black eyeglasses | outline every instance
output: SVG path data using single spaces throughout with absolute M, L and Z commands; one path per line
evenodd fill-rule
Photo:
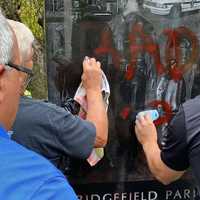
M 32 70 L 27 67 L 22 66 L 14 64 L 11 62 L 10 61 L 7 65 L 10 67 L 15 69 L 19 71 L 27 74 L 27 78 L 24 84 L 25 89 L 29 83 L 32 79 L 33 75 L 34 75 Z
M 6 65 L 10 66 L 10 67 L 22 72 L 23 72 L 30 76 L 33 76 L 33 71 L 30 69 L 29 69 L 26 67 L 14 64 L 10 62 Z

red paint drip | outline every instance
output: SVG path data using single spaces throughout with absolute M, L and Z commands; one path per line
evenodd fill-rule
M 169 74 L 171 78 L 172 79 L 176 81 L 178 81 L 182 79 L 183 78 L 183 74 L 181 69 L 177 67 L 175 67 L 169 70 Z
M 129 115 L 131 111 L 131 108 L 127 106 L 125 107 L 124 107 L 120 113 L 120 117 L 125 120 L 128 119 Z
M 136 69 L 134 66 L 129 64 L 127 67 L 127 69 L 125 75 L 125 79 L 128 80 L 132 80 L 133 79 L 135 75 Z
M 157 100 L 150 102 L 149 105 L 150 106 L 156 109 L 160 106 L 162 107 L 164 115 L 163 113 L 163 116 L 161 116 L 156 120 L 154 122 L 155 125 L 158 126 L 162 125 L 163 124 L 168 123 L 171 119 L 173 114 L 171 105 L 165 101 L 160 100 Z

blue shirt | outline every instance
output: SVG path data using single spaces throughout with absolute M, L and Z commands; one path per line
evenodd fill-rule
M 20 145 L 10 140 L 8 135 L 4 129 L 0 128 L 0 199 L 5 200 L 69 200 L 78 200 L 73 190 L 61 172 L 55 168 L 52 164 L 42 157 L 33 152 L 26 149 Z

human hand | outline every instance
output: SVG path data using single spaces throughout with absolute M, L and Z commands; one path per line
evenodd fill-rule
M 101 92 L 101 86 L 102 76 L 101 63 L 99 62 L 94 58 L 85 57 L 84 61 L 83 62 L 83 70 L 82 79 L 83 85 L 88 93 L 89 90 L 90 91 Z
M 143 145 L 147 144 L 147 143 L 151 144 L 153 142 L 157 142 L 157 133 L 156 128 L 151 119 L 150 115 L 146 114 L 146 115 L 138 117 L 136 120 L 135 130 L 136 136 L 139 142 Z

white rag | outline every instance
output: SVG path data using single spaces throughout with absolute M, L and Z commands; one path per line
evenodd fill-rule
M 86 119 L 87 109 L 88 109 L 87 106 L 86 91 L 84 87 L 83 86 L 82 82 L 81 82 L 75 94 L 74 99 L 80 104 L 81 108 L 79 114 L 80 117 L 84 119 Z M 104 103 L 105 103 L 106 111 L 107 111 L 109 103 L 110 89 L 110 87 L 107 79 L 103 71 L 102 72 L 102 78 L 101 89 L 103 97 Z M 95 165 L 103 158 L 104 154 L 104 149 L 102 148 L 94 148 L 91 153 L 87 160 L 90 165 L 93 166 Z

